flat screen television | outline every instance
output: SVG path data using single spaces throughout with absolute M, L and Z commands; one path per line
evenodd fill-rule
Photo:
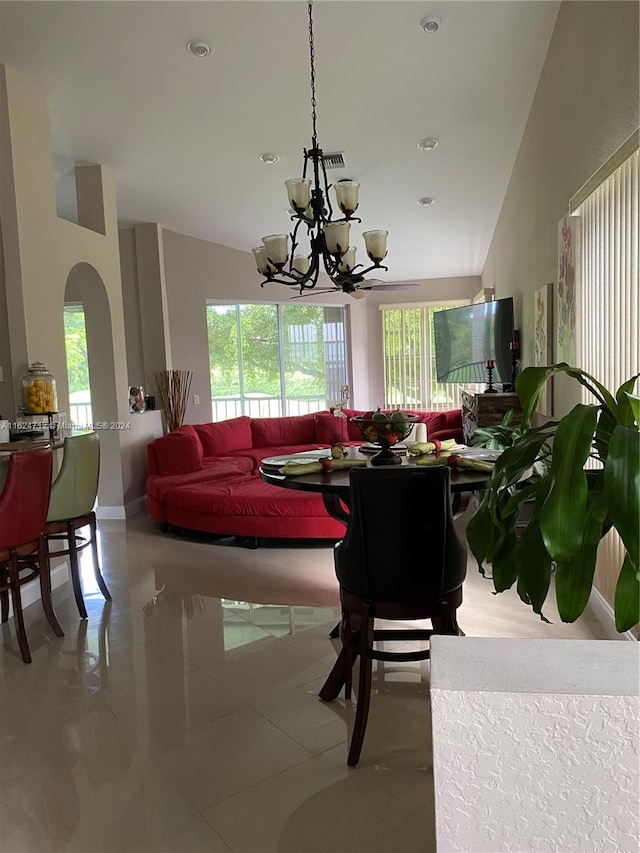
M 512 369 L 510 344 L 514 339 L 514 323 L 513 298 L 509 297 L 485 303 L 473 304 L 445 310 L 434 313 L 435 352 L 437 381 L 444 383 L 481 383 L 487 381 L 487 360 L 494 360 L 493 381 L 503 383 L 510 383 Z

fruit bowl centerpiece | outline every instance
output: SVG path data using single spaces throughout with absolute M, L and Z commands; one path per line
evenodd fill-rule
M 370 459 L 372 465 L 399 465 L 402 461 L 400 456 L 391 452 L 391 447 L 409 436 L 415 423 L 419 420 L 419 416 L 408 414 L 402 411 L 382 412 L 379 408 L 377 411 L 350 418 L 353 422 L 357 424 L 365 441 L 381 447 L 380 451 Z

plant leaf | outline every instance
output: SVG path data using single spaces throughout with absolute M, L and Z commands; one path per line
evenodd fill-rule
M 494 556 L 492 561 L 493 577 L 494 585 L 496 592 L 502 592 L 510 588 L 517 579 L 517 569 L 514 554 L 517 543 L 517 536 L 514 529 L 510 528 L 506 532 L 499 550 Z
M 574 622 L 584 611 L 590 596 L 594 577 L 598 545 L 603 534 L 603 525 L 607 514 L 604 496 L 600 493 L 588 493 L 588 508 L 585 517 L 581 547 L 571 560 L 558 560 L 556 564 L 556 598 L 560 616 L 563 622 Z
M 536 509 L 521 535 L 515 550 L 515 557 L 519 583 L 527 595 L 534 611 L 542 616 L 542 607 L 547 596 L 550 584 L 552 560 L 546 549 L 541 535 L 539 523 L 539 509 Z
M 553 372 L 553 367 L 527 367 L 519 375 L 516 379 L 515 384 L 516 391 L 520 399 L 522 407 L 522 422 L 525 427 L 529 427 L 533 415 L 535 411 L 537 402 L 544 385 Z
M 619 425 L 614 431 L 611 437 L 604 473 L 604 494 L 607 501 L 609 514 L 613 523 L 621 537 L 629 555 L 633 567 L 637 572 L 640 567 L 640 434 L 635 426 L 623 426 Z
M 571 561 L 580 549 L 587 512 L 587 481 L 583 466 L 589 454 L 599 408 L 598 406 L 578 404 L 560 422 L 556 431 L 550 474 L 551 486 L 540 515 L 540 529 L 547 550 L 554 561 Z
M 469 547 L 477 561 L 479 571 L 484 574 L 483 565 L 487 559 L 490 552 L 495 533 L 495 528 L 489 506 L 489 494 L 486 494 L 477 510 L 467 523 L 466 536 Z
M 627 399 L 634 419 L 637 426 L 640 428 L 640 396 L 633 395 L 627 391 L 626 393 Z
M 620 633 L 632 628 L 640 622 L 640 584 L 637 574 L 627 554 L 621 568 L 616 587 L 614 599 L 615 620 L 616 628 Z

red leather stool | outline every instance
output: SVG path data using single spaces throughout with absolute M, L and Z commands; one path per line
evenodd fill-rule
M 20 587 L 39 576 L 43 609 L 52 628 L 58 637 L 65 636 L 52 608 L 49 564 L 43 535 L 50 495 L 52 468 L 52 451 L 48 448 L 13 453 L 9 459 L 7 476 L 4 488 L 0 496 L 0 598 L 1 622 L 7 622 L 9 615 L 9 593 L 11 593 L 17 637 L 22 657 L 26 664 L 32 661 L 25 628 Z

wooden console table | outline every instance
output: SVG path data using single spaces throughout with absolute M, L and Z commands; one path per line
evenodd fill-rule
M 519 423 L 521 419 L 521 405 L 517 393 L 487 393 L 468 391 L 462 391 L 462 420 L 464 441 L 468 446 L 471 442 L 471 437 L 477 427 L 486 427 L 500 423 L 507 412 L 513 408 L 515 415 L 513 423 Z

